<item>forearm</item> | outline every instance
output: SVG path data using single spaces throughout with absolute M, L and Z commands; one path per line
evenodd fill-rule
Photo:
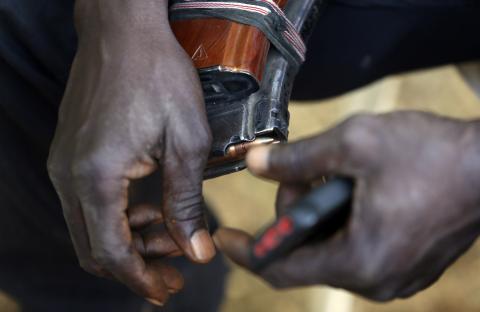
M 118 0 L 114 1 L 96 0 L 76 0 L 75 11 L 75 23 L 79 38 L 79 45 L 85 42 L 90 42 L 95 41 L 100 38 L 106 44 L 118 42 L 129 43 L 127 42 L 146 43 L 168 41 L 172 41 L 174 38 L 171 31 L 168 19 L 168 0 Z
M 165 79 L 176 81 L 171 74 L 175 71 L 190 71 L 192 77 L 197 77 L 194 68 L 188 67 L 188 57 L 177 42 L 169 26 L 166 0 L 76 0 L 75 13 L 76 26 L 78 34 L 78 46 L 76 56 L 72 65 L 65 95 L 61 105 L 61 117 L 69 122 L 86 123 L 92 118 L 92 112 L 102 107 L 102 113 L 110 117 L 127 118 L 127 110 L 135 106 L 140 95 L 159 99 L 170 94 L 170 89 L 163 90 L 156 83 Z M 91 100 L 92 95 L 101 92 L 105 98 Z M 67 109 L 70 105 L 80 106 L 83 110 Z M 132 123 L 116 121 L 126 126 Z M 145 102 L 155 105 L 153 100 Z M 152 108 L 142 108 L 147 111 Z M 90 99 L 81 101 L 77 99 Z

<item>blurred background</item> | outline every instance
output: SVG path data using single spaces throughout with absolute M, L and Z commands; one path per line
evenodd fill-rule
M 285 291 L 275 291 L 258 279 L 242 270 L 232 264 L 222 312 L 324 312 L 392 312 L 403 311 L 416 312 L 458 312 L 480 311 L 480 244 L 477 243 L 473 248 L 451 267 L 441 279 L 432 287 L 418 294 L 414 298 L 385 304 L 375 304 L 341 291 L 325 287 L 315 287 Z M 371 85 L 342 96 L 321 102 L 299 103 L 291 103 L 291 139 L 293 140 L 314 134 L 330 127 L 351 115 L 360 112 L 372 112 L 379 113 L 405 109 L 413 109 L 433 112 L 443 115 L 467 119 L 480 117 L 480 101 L 464 80 L 455 66 L 448 66 L 390 77 Z M 245 172 L 235 174 L 206 182 L 205 187 L 206 197 L 224 225 L 243 229 L 254 233 L 273 217 L 273 211 L 276 185 L 268 181 L 258 179 Z M 0 312 L 13 312 L 20 311 L 17 305 L 5 295 L 0 295 Z

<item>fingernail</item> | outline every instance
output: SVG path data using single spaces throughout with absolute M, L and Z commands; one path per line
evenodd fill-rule
M 145 299 L 150 302 L 152 304 L 158 306 L 162 306 L 165 305 L 161 302 L 155 299 L 147 298 Z
M 168 290 L 169 294 L 175 294 L 179 292 L 179 290 L 177 289 L 169 288 Z
M 206 229 L 201 229 L 194 233 L 190 241 L 194 255 L 195 259 L 199 262 L 208 262 L 215 254 L 215 248 L 209 233 Z
M 270 152 L 272 147 L 270 146 L 261 146 L 253 149 L 247 154 L 246 160 L 249 170 L 253 172 L 254 173 L 260 173 L 264 172 L 268 170 L 268 160 Z

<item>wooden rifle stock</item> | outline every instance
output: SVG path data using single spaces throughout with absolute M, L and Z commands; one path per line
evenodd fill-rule
M 239 100 L 258 90 L 263 74 L 270 45 L 268 40 L 261 31 L 254 27 L 227 20 L 214 18 L 205 19 L 178 20 L 171 23 L 174 32 L 179 42 L 191 57 L 199 72 L 207 102 Z M 274 0 L 282 9 L 288 0 Z

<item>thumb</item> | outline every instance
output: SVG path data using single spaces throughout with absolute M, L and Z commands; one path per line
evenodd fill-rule
M 245 268 L 249 268 L 250 264 L 249 256 L 251 247 L 253 243 L 253 239 L 251 235 L 239 230 L 227 228 L 221 228 L 216 231 L 213 237 L 216 247 L 235 263 Z
M 323 176 L 336 175 L 354 176 L 358 169 L 367 166 L 373 162 L 375 154 L 375 132 L 370 129 L 375 122 L 375 117 L 359 115 L 350 118 L 333 128 L 316 136 L 298 141 L 290 144 L 257 147 L 249 152 L 246 159 L 248 167 L 252 173 L 267 178 L 288 183 L 308 183 L 319 179 Z
M 204 154 L 204 148 L 196 147 L 192 149 L 194 151 L 179 152 L 178 140 L 176 150 L 173 148 L 167 149 L 163 165 L 163 189 L 164 193 L 163 204 L 163 213 L 164 219 L 168 232 L 178 246 L 190 260 L 200 263 L 207 263 L 215 256 L 215 247 L 209 232 L 207 222 L 204 213 L 205 206 L 202 193 L 203 172 L 208 154 L 208 146 Z
M 340 164 L 342 157 L 337 148 L 336 144 L 328 144 L 322 143 L 317 137 L 300 141 L 293 143 L 274 146 L 262 146 L 251 150 L 247 156 L 247 165 L 249 169 L 253 174 L 281 182 L 288 183 L 307 183 L 319 179 L 323 176 L 341 171 Z
M 209 232 L 208 227 L 204 213 L 204 202 L 202 194 L 201 182 L 196 187 L 185 189 L 177 185 L 180 181 L 171 183 L 178 186 L 164 188 L 166 195 L 164 201 L 163 212 L 167 229 L 170 234 L 178 246 L 190 260 L 200 263 L 207 263 L 215 256 L 215 248 Z

